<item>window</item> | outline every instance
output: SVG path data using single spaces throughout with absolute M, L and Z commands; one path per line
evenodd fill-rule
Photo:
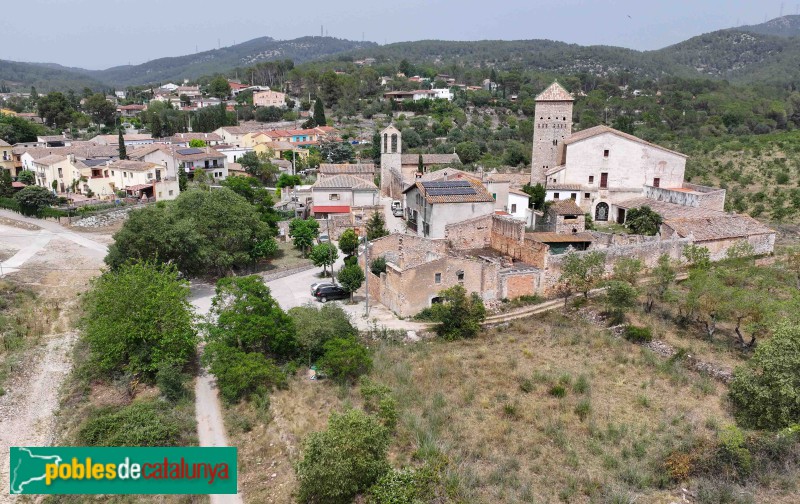
M 517 204 L 516 206 L 516 204 L 512 204 L 511 207 L 511 213 L 516 213 Z
M 660 187 L 660 178 L 654 178 L 653 183 L 653 187 L 657 187 L 656 188 Z
M 605 150 L 604 151 L 604 158 L 608 158 L 609 156 L 609 150 L 607 149 Z
M 496 193 L 492 193 L 492 196 L 495 201 L 496 201 L 497 197 L 496 199 Z
M 147 174 L 147 179 L 149 180 L 153 178 L 153 174 L 149 172 Z
M 337 193 L 333 193 L 329 194 L 329 200 L 333 201 L 337 201 L 340 199 L 340 195 Z
M 556 146 L 558 141 L 557 140 L 553 140 L 553 145 Z
M 457 279 L 459 282 L 463 282 L 464 280 L 464 271 L 462 270 L 460 270 L 456 272 Z
M 608 186 L 608 173 L 601 173 L 600 188 L 607 188 Z
M 123 178 L 127 178 L 127 172 L 123 172 Z
M 111 174 L 111 176 L 114 176 L 115 173 L 112 169 Z
M 436 284 L 440 284 L 441 282 L 441 273 L 435 273 L 435 282 Z
M 576 200 L 577 198 L 577 193 L 571 193 L 570 199 L 571 198 L 572 200 Z
M 590 199 L 590 193 L 584 193 L 584 199 Z
M 174 191 L 173 190 L 169 190 L 168 194 L 170 195 L 168 196 L 173 196 Z
M 553 198 L 556 200 L 558 200 L 560 197 L 560 193 L 557 193 L 557 192 L 553 194 Z
M 61 167 L 59 167 L 58 170 L 58 174 L 59 178 L 63 178 L 63 172 Z
M 589 184 L 593 184 L 594 182 L 594 176 L 589 176 L 588 181 Z
M 398 135 L 396 134 L 392 134 L 391 137 L 391 152 L 395 154 L 398 150 Z

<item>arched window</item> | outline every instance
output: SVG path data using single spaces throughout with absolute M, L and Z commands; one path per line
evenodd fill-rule
M 396 153 L 398 149 L 398 138 L 397 134 L 392 134 L 391 137 L 391 151 L 392 153 Z
M 384 133 L 383 138 L 383 151 L 384 153 L 388 153 L 388 134 Z
M 609 208 L 608 204 L 602 202 L 597 204 L 596 208 L 595 219 L 597 221 L 607 221 L 609 213 Z

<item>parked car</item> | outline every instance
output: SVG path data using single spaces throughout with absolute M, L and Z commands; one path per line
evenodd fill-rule
M 329 235 L 325 233 L 318 235 L 318 243 L 320 244 L 325 243 L 329 243 L 330 241 Z
M 338 285 L 330 284 L 324 285 L 318 287 L 313 296 L 320 302 L 325 303 L 329 300 L 342 299 L 347 299 L 350 297 L 350 293 Z
M 316 282 L 312 283 L 310 287 L 312 297 L 313 296 L 315 296 L 316 290 L 322 286 L 330 285 L 334 285 L 332 282 L 328 281 L 322 281 L 320 282 Z

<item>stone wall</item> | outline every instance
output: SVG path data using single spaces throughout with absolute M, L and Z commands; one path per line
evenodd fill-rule
M 447 243 L 442 240 L 432 240 L 410 235 L 395 233 L 370 242 L 370 260 L 379 257 L 384 257 L 401 270 L 416 266 L 426 261 L 438 258 L 447 254 Z
M 723 260 L 727 258 L 728 250 L 732 247 L 743 241 L 748 242 L 753 248 L 755 255 L 765 255 L 770 254 L 774 251 L 775 233 L 770 234 L 751 235 L 746 238 L 741 237 L 717 240 L 699 241 L 695 241 L 696 245 L 705 247 L 709 249 L 710 260 L 714 261 Z
M 491 236 L 494 224 L 494 215 L 485 215 L 479 217 L 456 223 L 452 223 L 445 226 L 445 234 L 444 238 L 454 250 L 465 250 L 485 248 L 491 246 Z
M 644 196 L 652 200 L 671 203 L 685 206 L 702 208 L 720 211 L 724 211 L 726 191 L 722 189 L 686 183 L 684 182 L 681 187 L 693 192 L 688 192 L 676 190 L 664 187 L 655 187 L 648 185 L 644 185 Z
M 615 246 L 594 250 L 604 253 L 606 257 L 605 268 L 606 274 L 610 275 L 616 262 L 623 258 L 639 258 L 647 269 L 655 267 L 660 256 L 666 253 L 673 261 L 681 261 L 683 248 L 693 242 L 688 238 L 666 240 L 655 240 L 627 245 Z M 543 295 L 555 295 L 554 289 L 558 284 L 562 271 L 562 267 L 566 254 L 548 257 L 546 270 L 543 275 L 539 289 L 539 293 Z M 593 250 L 573 252 L 579 255 L 589 254 Z
M 540 270 L 534 268 L 506 271 L 499 274 L 498 299 L 514 299 L 526 295 L 533 295 L 537 293 L 541 274 Z

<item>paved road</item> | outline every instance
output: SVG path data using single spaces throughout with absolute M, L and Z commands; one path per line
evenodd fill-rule
M 196 413 L 199 446 L 204 447 L 220 447 L 229 446 L 228 440 L 214 376 L 203 368 L 195 382 Z M 205 316 L 209 313 L 214 292 L 214 287 L 208 284 L 194 283 L 191 286 L 191 295 L 190 300 L 198 315 Z M 211 495 L 210 499 L 212 504 L 243 504 L 241 493 L 234 495 Z

